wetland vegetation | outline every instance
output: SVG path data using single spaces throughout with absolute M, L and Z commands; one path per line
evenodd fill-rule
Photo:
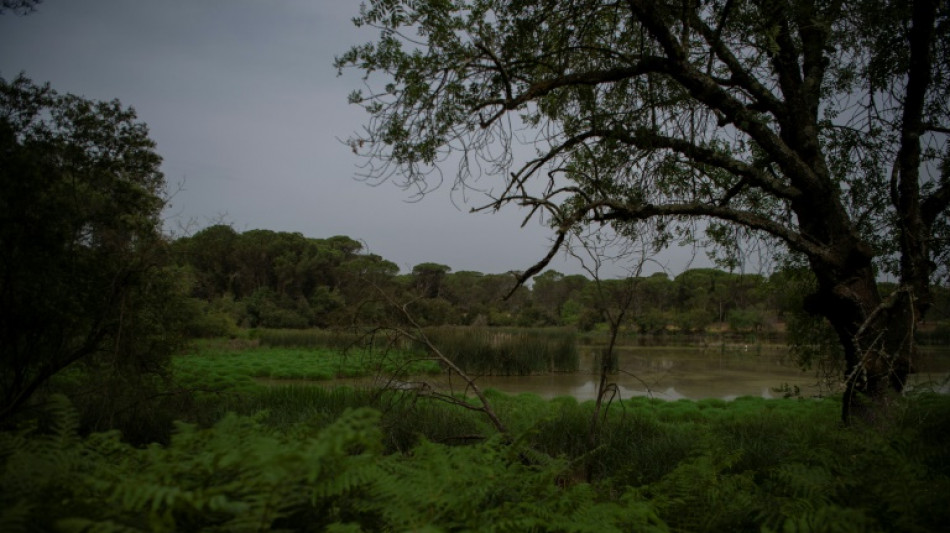
M 214 393 L 196 394 L 187 407 L 178 406 L 176 429 L 145 448 L 130 445 L 116 432 L 84 434 L 76 412 L 63 398 L 52 397 L 38 426 L 0 434 L 5 463 L 2 481 L 5 531 L 28 526 L 64 530 L 236 530 L 240 529 L 355 530 L 641 531 L 938 531 L 950 517 L 945 497 L 950 489 L 950 456 L 946 444 L 950 406 L 947 396 L 919 393 L 904 399 L 889 419 L 874 427 L 841 428 L 837 421 L 841 400 L 804 398 L 673 401 L 633 398 L 610 404 L 592 448 L 586 438 L 594 405 L 565 396 L 549 401 L 530 394 L 513 396 L 491 391 L 486 393 L 511 433 L 502 436 L 478 413 L 406 391 L 237 383 L 231 388 L 209 381 Z

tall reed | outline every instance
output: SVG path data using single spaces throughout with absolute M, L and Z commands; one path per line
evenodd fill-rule
M 334 329 L 312 329 L 256 329 L 251 332 L 251 336 L 259 340 L 260 344 L 267 346 L 278 347 L 311 348 L 324 348 L 336 350 L 347 350 L 352 348 L 365 349 L 381 349 L 392 347 L 392 337 L 376 333 L 372 330 Z
M 557 328 L 531 329 L 472 327 L 446 327 L 426 328 L 425 333 L 441 351 L 466 372 L 483 375 L 526 375 L 549 372 L 571 372 L 578 370 L 579 362 L 576 334 L 573 329 Z M 349 330 L 293 329 L 261 329 L 252 331 L 252 336 L 264 346 L 306 348 L 325 348 L 338 350 L 359 349 L 380 350 L 408 348 L 421 353 L 426 349 L 421 343 L 414 345 L 385 334 Z
M 427 329 L 425 333 L 442 352 L 466 372 L 481 375 L 526 375 L 550 372 L 571 372 L 578 370 L 579 358 L 574 330 L 557 328 L 541 329 L 510 329 L 474 327 L 440 327 Z

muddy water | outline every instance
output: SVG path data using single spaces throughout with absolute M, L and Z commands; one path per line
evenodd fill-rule
M 751 347 L 740 347 L 694 348 L 623 347 L 617 350 L 619 371 L 610 375 L 608 381 L 615 384 L 621 398 L 648 396 L 666 400 L 715 398 L 732 399 L 739 396 L 781 397 L 783 387 L 792 390 L 797 386 L 802 395 L 815 395 L 822 391 L 814 372 L 804 373 L 790 361 L 785 348 Z M 511 394 L 532 393 L 543 397 L 572 396 L 581 401 L 595 399 L 597 392 L 599 376 L 596 370 L 598 348 L 582 347 L 581 352 L 581 370 L 577 372 L 531 376 L 482 376 L 477 379 L 478 385 L 484 388 L 494 388 Z
M 617 350 L 619 371 L 608 376 L 621 398 L 644 396 L 667 400 L 719 398 L 729 400 L 740 396 L 781 397 L 788 391 L 798 391 L 803 397 L 836 394 L 841 390 L 835 380 L 821 380 L 815 371 L 802 371 L 793 361 L 784 346 L 732 346 L 700 347 L 622 347 Z M 532 393 L 545 398 L 572 396 L 582 401 L 596 398 L 599 377 L 595 369 L 600 348 L 585 346 L 580 349 L 581 359 L 579 372 L 526 376 L 478 376 L 475 382 L 484 389 L 492 388 L 510 394 Z M 932 387 L 945 393 L 950 391 L 950 348 L 922 348 L 921 372 L 911 375 L 911 387 Z M 444 376 L 417 376 L 395 382 L 396 386 L 407 387 L 419 386 L 423 382 L 442 391 L 464 392 L 464 382 L 456 376 L 451 379 Z M 337 379 L 325 384 L 367 386 L 394 385 L 386 378 Z M 267 380 L 271 383 L 287 381 Z
M 784 346 L 746 346 L 738 345 L 701 348 L 623 347 L 618 350 L 619 371 L 609 376 L 609 381 L 615 383 L 621 398 L 648 396 L 665 400 L 719 398 L 728 400 L 741 396 L 780 397 L 795 390 L 803 396 L 837 394 L 839 385 L 836 380 L 820 379 L 816 371 L 801 371 Z M 596 349 L 585 346 L 582 350 L 581 371 L 575 373 L 519 377 L 482 377 L 477 380 L 478 385 L 515 394 L 529 392 L 548 398 L 568 395 L 583 401 L 596 398 L 599 377 L 594 369 L 596 362 Z M 950 372 L 950 349 L 925 351 L 925 362 L 920 373 L 911 376 L 911 386 L 933 386 L 948 393 L 948 376 Z

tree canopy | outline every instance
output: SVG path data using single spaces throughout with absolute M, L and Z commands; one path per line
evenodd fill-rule
M 350 140 L 353 151 L 368 157 L 370 179 L 397 179 L 422 191 L 440 181 L 445 164 L 457 164 L 456 184 L 488 190 L 488 210 L 518 203 L 548 218 L 556 234 L 552 251 L 524 275 L 539 273 L 569 235 L 583 227 L 607 225 L 621 232 L 654 231 L 659 246 L 675 238 L 705 238 L 719 246 L 720 259 L 737 263 L 747 238 L 763 239 L 790 252 L 792 261 L 805 261 L 818 280 L 811 308 L 829 318 L 845 351 L 848 384 L 845 418 L 858 396 L 882 401 L 888 388 L 900 390 L 914 360 L 913 329 L 930 305 L 932 278 L 946 274 L 947 205 L 950 200 L 950 105 L 950 37 L 947 2 L 713 0 L 679 2 L 575 0 L 520 1 L 474 0 L 449 4 L 440 0 L 376 0 L 363 7 L 355 24 L 380 29 L 379 40 L 352 48 L 337 59 L 338 68 L 355 67 L 366 72 L 370 92 L 354 91 L 349 101 L 364 106 L 371 116 L 365 133 Z M 884 270 L 899 278 L 899 290 L 884 300 L 879 296 L 875 279 Z M 706 236 L 695 235 L 697 218 L 707 222 Z
M 169 337 L 155 333 L 161 328 L 162 297 L 172 289 L 159 271 L 163 240 L 160 228 L 165 180 L 159 168 L 161 162 L 145 125 L 137 121 L 135 112 L 116 101 L 98 102 L 56 93 L 47 85 L 36 85 L 22 75 L 10 81 L 0 79 L 0 250 L 0 394 L 0 420 L 16 410 L 53 375 L 78 361 L 108 356 L 118 365 L 142 365 L 164 353 L 159 344 Z
M 42 0 L 3 0 L 0 3 L 0 14 L 2 14 L 9 9 L 15 13 L 23 15 L 31 13 L 36 10 L 36 6 L 42 2 Z

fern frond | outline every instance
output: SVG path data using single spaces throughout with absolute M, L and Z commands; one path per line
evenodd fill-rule
M 36 507 L 35 503 L 24 500 L 18 500 L 3 506 L 0 510 L 0 531 L 11 533 L 28 532 L 31 528 L 32 519 L 31 515 Z
M 97 521 L 85 518 L 66 518 L 55 521 L 56 530 L 65 533 L 142 533 L 143 530 L 115 522 L 111 520 Z
M 46 410 L 51 417 L 52 438 L 56 441 L 61 448 L 66 448 L 77 444 L 79 440 L 78 432 L 79 424 L 79 414 L 67 397 L 62 394 L 53 394 L 48 399 L 45 406 Z

